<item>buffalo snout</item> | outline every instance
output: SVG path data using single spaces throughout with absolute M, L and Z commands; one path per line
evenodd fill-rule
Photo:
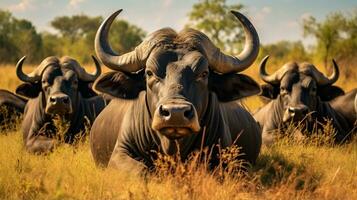
M 46 109 L 46 113 L 53 114 L 59 114 L 68 113 L 72 113 L 72 106 L 70 97 L 67 95 L 62 93 L 58 93 L 56 94 L 50 95 L 48 98 Z
M 170 138 L 179 138 L 188 135 L 192 133 L 196 133 L 200 131 L 200 127 L 198 118 L 196 110 L 192 104 L 187 102 L 172 102 L 168 103 L 163 103 L 159 105 L 154 114 L 152 125 L 153 129 L 165 135 Z
M 286 111 L 284 115 L 283 120 L 285 122 L 293 120 L 295 122 L 301 121 L 302 120 L 306 118 L 309 112 L 309 110 L 307 106 L 305 105 L 299 105 L 297 106 L 289 106 Z
M 195 117 L 193 106 L 189 104 L 165 104 L 159 106 L 159 116 L 163 118 L 167 121 L 177 121 L 179 122 L 183 120 L 184 121 L 189 121 Z

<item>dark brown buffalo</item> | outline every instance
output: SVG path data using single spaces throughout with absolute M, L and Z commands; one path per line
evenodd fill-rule
M 18 63 L 16 67 L 16 72 L 19 79 L 26 82 L 16 88 L 17 94 L 30 98 L 26 106 L 22 126 L 24 145 L 29 152 L 40 153 L 51 151 L 57 142 L 58 131 L 52 119 L 56 116 L 69 124 L 68 130 L 63 135 L 64 142 L 68 143 L 72 143 L 77 135 L 84 130 L 87 118 L 91 124 L 104 107 L 105 103 L 104 99 L 96 94 L 90 87 L 93 82 L 101 73 L 101 67 L 97 60 L 93 57 L 96 67 L 96 72 L 92 74 L 87 73 L 79 64 L 77 61 L 69 57 L 64 57 L 60 58 L 54 57 L 48 57 L 42 61 L 40 65 L 30 74 L 26 74 L 22 71 L 22 67 L 25 57 L 23 57 Z
M 25 106 L 27 102 L 27 100 L 11 92 L 6 90 L 0 89 L 0 128 L 1 130 L 15 127 L 15 123 L 17 123 L 17 119 L 23 114 Z
M 331 106 L 334 110 L 342 115 L 347 120 L 349 124 L 356 124 L 354 125 L 357 126 L 356 122 L 357 118 L 357 88 L 350 91 L 343 95 L 339 96 L 335 98 L 329 102 Z
M 246 38 L 246 42 L 243 52 L 236 57 L 224 54 L 211 42 L 207 36 L 197 30 L 185 29 L 178 33 L 169 28 L 161 29 L 149 35 L 134 51 L 121 55 L 114 53 L 107 41 L 110 25 L 121 10 L 113 14 L 103 22 L 97 33 L 95 41 L 95 47 L 97 55 L 105 65 L 114 70 L 98 78 L 93 86 L 96 91 L 116 97 L 103 111 L 94 122 L 91 131 L 91 149 L 96 163 L 103 166 L 110 166 L 123 170 L 140 171 L 146 168 L 153 168 L 156 152 L 172 155 L 179 152 L 184 161 L 190 153 L 203 147 L 213 148 L 219 145 L 223 148 L 231 146 L 235 140 L 237 145 L 242 147 L 243 159 L 253 164 L 259 154 L 261 143 L 261 135 L 260 128 L 251 115 L 234 100 L 260 93 L 259 85 L 249 77 L 238 73 L 249 67 L 255 60 L 259 50 L 259 41 L 258 36 L 253 26 L 246 17 L 237 12 L 231 11 L 243 25 Z M 212 167 L 217 160 L 217 148 L 214 148 L 211 161 Z
M 332 84 L 338 80 L 339 74 L 339 68 L 335 61 L 333 61 L 333 74 L 329 77 L 324 76 L 321 72 L 318 71 L 314 65 L 305 62 L 299 64 L 295 62 L 290 62 L 286 64 L 277 71 L 270 75 L 267 74 L 265 68 L 268 56 L 263 59 L 260 68 L 260 76 L 267 84 L 262 86 L 262 91 L 261 96 L 271 99 L 271 101 L 254 113 L 254 117 L 263 128 L 263 143 L 270 144 L 274 139 L 274 135 L 272 134 L 275 130 L 289 126 L 291 123 L 296 124 L 304 124 L 308 131 L 312 131 L 313 128 L 320 128 L 326 123 L 326 119 L 331 120 L 336 132 L 335 138 L 336 142 L 342 142 L 351 137 L 351 131 L 353 128 L 352 118 L 350 112 L 340 106 L 345 103 L 345 108 L 350 107 L 352 112 L 354 111 L 353 104 L 355 91 L 352 91 L 350 95 L 344 95 L 344 91 L 340 88 Z M 340 100 L 336 101 L 328 102 L 336 98 Z

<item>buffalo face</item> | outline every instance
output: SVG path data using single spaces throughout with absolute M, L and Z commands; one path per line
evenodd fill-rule
M 63 70 L 59 67 L 50 67 L 52 68 L 47 68 L 44 72 L 42 76 L 41 84 L 43 93 L 46 100 L 46 104 L 45 111 L 46 114 L 70 114 L 73 112 L 73 108 L 75 107 L 74 103 L 77 102 L 78 94 L 78 79 L 76 75 L 73 71 L 69 70 Z
M 234 100 L 259 93 L 260 89 L 256 82 L 247 76 L 237 73 L 249 67 L 258 55 L 259 43 L 257 33 L 247 18 L 236 12 L 232 12 L 243 25 L 247 40 L 243 53 L 235 57 L 224 54 L 201 32 L 191 29 L 187 29 L 178 33 L 169 28 L 161 29 L 153 33 L 131 52 L 121 55 L 116 55 L 107 42 L 108 32 L 111 24 L 120 11 L 118 11 L 105 20 L 98 30 L 95 42 L 96 53 L 104 64 L 115 71 L 103 75 L 94 82 L 94 89 L 99 92 L 105 93 L 118 98 L 135 99 L 141 91 L 146 91 L 146 107 L 152 118 L 151 129 L 171 139 L 177 139 L 192 134 L 198 133 L 202 128 L 202 121 L 209 104 L 211 93 L 215 94 L 220 101 L 225 102 Z
M 282 113 L 282 119 L 283 123 L 287 123 L 292 122 L 296 123 L 306 119 L 311 119 L 317 109 L 320 101 L 328 101 L 344 93 L 342 89 L 332 85 L 338 78 L 339 74 L 339 70 L 337 65 L 334 60 L 334 71 L 331 77 L 326 77 L 316 69 L 314 65 L 307 63 L 303 63 L 299 64 L 294 62 L 287 63 L 275 73 L 271 75 L 267 75 L 265 71 L 265 67 L 268 57 L 266 57 L 262 62 L 260 68 L 260 77 L 268 84 L 262 86 L 262 96 L 272 99 L 279 99 Z
M 63 115 L 72 114 L 78 103 L 79 94 L 85 97 L 96 95 L 89 87 L 88 84 L 94 81 L 95 77 L 99 76 L 100 72 L 100 67 L 97 61 L 95 60 L 97 67 L 97 71 L 95 75 L 87 74 L 81 66 L 73 59 L 68 57 L 64 57 L 61 59 L 54 57 L 48 57 L 31 73 L 27 75 L 22 72 L 22 67 L 25 57 L 20 60 L 17 66 L 17 74 L 19 79 L 25 82 L 16 89 L 16 93 L 29 98 L 36 98 L 38 97 L 43 99 L 44 105 L 40 105 L 43 107 L 45 114 L 52 115 L 56 114 Z
M 298 122 L 302 120 L 312 111 L 316 110 L 317 100 L 317 94 L 316 96 L 317 86 L 316 81 L 310 77 L 300 73 L 290 73 L 283 76 L 281 81 L 280 88 L 280 97 L 283 103 L 283 110 L 285 111 L 283 117 L 283 122 L 293 121 Z
M 181 49 L 168 51 L 160 48 L 151 53 L 147 62 L 147 66 L 145 70 L 147 95 L 149 109 L 153 117 L 152 128 L 157 131 L 169 137 L 174 138 L 183 136 L 200 131 L 200 126 L 199 119 L 201 119 L 208 104 L 208 79 L 209 73 L 207 60 L 203 57 L 201 53 L 197 51 L 184 51 Z

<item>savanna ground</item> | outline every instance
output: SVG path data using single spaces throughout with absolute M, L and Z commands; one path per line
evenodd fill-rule
M 22 148 L 22 137 L 18 127 L 16 130 L 0 133 L 0 199 L 357 199 L 357 139 L 355 138 L 351 143 L 339 146 L 333 145 L 328 137 L 318 136 L 297 141 L 290 137 L 283 138 L 269 148 L 263 148 L 255 166 L 251 167 L 244 173 L 235 171 L 235 166 L 240 164 L 234 161 L 238 153 L 236 147 L 223 151 L 223 161 L 229 166 L 224 170 L 219 168 L 213 172 L 207 172 L 204 165 L 197 165 L 195 156 L 186 164 L 181 163 L 174 159 L 163 157 L 157 162 L 158 171 L 143 178 L 133 176 L 108 169 L 101 169 L 96 167 L 91 156 L 88 139 L 78 144 L 74 147 L 67 145 L 60 146 L 52 154 L 39 156 L 29 154 Z M 13 91 L 20 82 L 16 79 L 14 66 L 1 66 L 0 87 Z M 347 80 L 342 78 L 336 83 L 347 91 L 357 86 L 357 80 Z M 256 96 L 243 101 L 251 111 L 262 104 Z M 244 72 L 259 81 L 257 65 Z M 324 132 L 327 135 L 331 135 L 333 131 L 327 125 Z M 31 71 L 29 66 L 24 71 Z

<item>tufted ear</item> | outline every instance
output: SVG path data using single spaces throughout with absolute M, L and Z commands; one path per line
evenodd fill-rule
M 36 98 L 39 94 L 41 91 L 41 85 L 38 83 L 23 83 L 17 87 L 15 92 L 19 95 L 28 98 Z
M 324 86 L 318 87 L 317 91 L 317 95 L 319 96 L 322 101 L 328 101 L 332 100 L 337 97 L 345 94 L 345 92 L 339 87 L 331 85 L 327 85 L 329 86 Z
M 260 92 L 260 88 L 258 84 L 254 80 L 248 76 L 241 74 L 218 74 L 210 71 L 209 80 L 209 89 L 214 92 L 215 92 L 218 98 L 221 102 L 225 102 L 232 101 L 246 97 L 258 94 Z
M 268 99 L 270 100 L 272 99 L 276 99 L 280 92 L 280 90 L 279 86 L 275 86 L 270 84 L 264 84 L 260 86 L 262 87 L 261 88 L 262 92 L 261 90 L 260 96 L 264 101 Z
M 94 82 L 93 88 L 96 92 L 110 95 L 114 97 L 126 99 L 133 99 L 137 98 L 140 92 L 146 88 L 143 69 L 142 71 L 136 74 L 121 72 L 118 71 L 114 72 L 109 72 L 102 75 Z

